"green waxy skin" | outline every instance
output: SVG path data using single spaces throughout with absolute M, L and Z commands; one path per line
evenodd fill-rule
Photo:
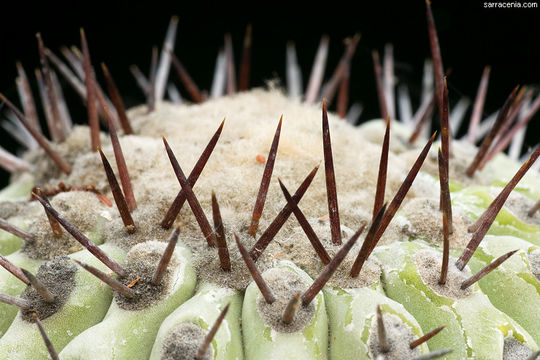
M 397 243 L 376 249 L 375 254 L 384 264 L 383 280 L 385 291 L 389 297 L 401 303 L 414 316 L 425 332 L 429 331 L 443 324 L 447 325 L 444 336 L 437 336 L 428 341 L 428 345 L 431 350 L 452 349 L 452 353 L 448 355 L 446 359 L 462 359 L 472 357 L 476 359 L 502 359 L 504 341 L 505 337 L 513 337 L 534 351 L 538 348 L 532 337 L 519 325 L 507 315 L 496 309 L 489 301 L 488 297 L 480 291 L 478 284 L 475 283 L 473 293 L 464 298 L 454 299 L 438 295 L 422 281 L 413 257 L 417 251 L 428 248 L 428 246 L 415 242 Z
M 7 255 L 13 253 L 19 249 L 20 249 L 23 243 L 22 239 L 10 233 L 0 229 L 0 255 Z M 19 217 L 19 218 L 9 220 L 9 223 L 22 229 L 25 230 L 27 229 L 29 224 L 28 221 Z
M 148 359 L 157 333 L 162 321 L 180 305 L 192 296 L 196 282 L 196 274 L 191 264 L 191 253 L 185 246 L 177 245 L 173 256 L 178 256 L 178 266 L 172 269 L 171 286 L 161 299 L 148 307 L 141 310 L 125 310 L 119 307 L 116 301 L 113 301 L 103 321 L 85 331 L 72 341 L 59 355 L 61 359 L 93 360 L 134 359 Z M 136 246 L 143 246 L 145 243 Z
M 85 270 L 79 268 L 75 275 L 75 286 L 64 306 L 54 315 L 42 320 L 43 325 L 53 345 L 57 351 L 61 350 L 75 337 L 86 329 L 100 322 L 105 315 L 112 299 L 112 293 L 111 289 Z M 0 359 L 50 359 L 42 338 L 35 323 L 23 320 L 20 311 L 6 333 L 0 340 Z M 103 271 L 108 269 L 88 251 L 84 250 L 73 254 L 69 257 L 89 264 Z M 120 262 L 124 257 L 125 252 L 116 247 L 108 244 L 100 247 L 112 258 Z
M 34 183 L 31 176 L 23 176 L 21 181 L 13 183 L 0 191 L 0 207 L 2 202 L 21 201 L 26 201 L 29 197 L 30 191 Z M 16 236 L 3 230 L 0 230 L 0 255 L 7 255 L 19 250 L 23 243 L 23 240 Z M 24 230 L 26 230 L 34 218 L 35 213 L 30 214 L 26 213 L 22 216 L 16 216 L 6 220 L 11 224 L 16 226 Z
M 26 285 L 21 281 L 2 267 L 0 267 L 0 293 L 2 293 L 14 296 L 19 296 L 24 290 Z M 19 250 L 6 256 L 9 261 L 18 267 L 23 268 L 33 273 L 35 273 L 44 260 L 40 259 L 32 259 L 22 251 Z M 13 321 L 18 311 L 16 307 L 2 303 L 0 303 L 0 338 L 3 336 Z M 100 217 L 95 231 L 91 231 L 87 235 L 91 241 L 98 245 L 103 243 L 102 229 L 106 218 Z M 106 247 L 105 249 L 115 249 L 115 247 Z M 83 254 L 86 250 L 82 250 Z
M 215 321 L 225 306 L 230 303 L 229 309 L 210 346 L 214 348 L 214 355 L 213 359 L 218 360 L 236 359 L 240 360 L 243 359 L 242 336 L 239 321 L 241 315 L 242 301 L 243 297 L 241 293 L 235 290 L 223 288 L 213 284 L 206 283 L 201 285 L 197 293 L 167 317 L 161 325 L 152 350 L 150 360 L 157 360 L 161 359 L 163 344 L 170 332 L 177 326 L 183 323 L 192 323 L 197 325 L 206 331 L 210 330 Z
M 20 200 L 24 201 L 28 199 L 29 195 L 31 194 L 31 190 L 34 185 L 34 181 L 33 177 L 29 174 L 25 174 L 17 181 L 12 183 L 6 187 L 0 190 L 0 203 L 6 201 L 11 201 Z
M 417 337 L 421 337 L 423 333 L 419 325 L 412 315 L 400 304 L 385 296 L 379 282 L 369 287 L 354 289 L 345 289 L 326 287 L 324 293 L 329 318 L 330 340 L 330 358 L 347 360 L 362 359 L 374 359 L 369 352 L 368 343 L 370 330 L 376 321 L 376 306 L 380 304 L 383 315 L 390 314 L 398 316 L 410 329 Z M 428 346 L 424 343 L 418 347 L 421 355 L 429 352 Z
M 515 174 L 522 165 L 512 160 L 504 153 L 499 153 L 491 162 L 490 168 L 494 175 L 493 178 L 497 179 L 491 184 L 495 186 L 504 187 Z M 520 181 L 513 191 L 517 191 L 535 201 L 540 200 L 540 188 L 538 184 L 537 172 L 529 171 Z
M 526 240 L 533 244 L 540 246 L 540 226 L 524 222 L 518 218 L 508 210 L 503 207 L 496 217 L 494 222 L 487 233 L 494 235 L 507 235 Z M 471 187 L 452 193 L 452 202 L 456 207 L 460 209 L 471 218 L 475 220 L 481 215 L 494 199 L 489 192 L 489 188 L 485 187 Z
M 514 237 L 498 236 L 491 236 L 487 235 L 484 239 L 474 256 L 469 265 L 472 270 L 476 272 L 500 256 L 510 251 L 520 249 L 520 251 L 508 259 L 488 275 L 479 281 L 480 288 L 489 298 L 493 305 L 511 317 L 530 333 L 536 342 L 540 344 L 540 307 L 540 280 L 532 274 L 527 254 L 538 248 L 531 245 L 527 242 Z
M 7 294 L 13 296 L 18 296 L 23 292 L 27 285 L 2 267 L 0 267 L 0 293 Z M 35 273 L 39 267 L 43 262 L 43 260 L 37 260 L 29 258 L 23 251 L 17 251 L 5 257 L 10 261 L 10 262 L 33 273 Z M 0 303 L 0 338 L 5 334 L 18 312 L 18 308 L 13 306 L 2 303 Z
M 263 359 L 274 360 L 288 359 L 292 360 L 327 359 L 328 335 L 328 323 L 323 294 L 319 293 L 313 301 L 315 308 L 314 318 L 300 331 L 289 333 L 283 333 L 276 331 L 264 323 L 257 310 L 257 298 L 261 295 L 254 281 L 246 289 L 243 305 L 242 316 L 242 327 L 244 343 L 245 358 L 249 360 Z M 282 261 L 277 267 L 287 269 L 299 275 L 308 287 L 313 281 L 305 272 L 289 261 Z

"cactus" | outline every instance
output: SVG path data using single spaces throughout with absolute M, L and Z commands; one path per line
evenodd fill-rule
M 436 84 L 430 107 L 437 105 L 440 115 L 440 138 L 423 139 L 422 131 L 430 116 L 428 103 L 418 111 L 418 122 L 411 127 L 389 118 L 384 88 L 378 87 L 382 117 L 355 127 L 326 110 L 341 82 L 343 86 L 359 37 L 350 38 L 336 75 L 323 92 L 322 111 L 314 102 L 319 86 L 308 89 L 305 102 L 289 99 L 276 89 L 257 89 L 207 100 L 172 51 L 164 50 L 159 67 L 155 50 L 150 80 L 135 71 L 148 103 L 126 111 L 108 68 L 102 67 L 107 87 L 106 93 L 95 80 L 86 35 L 81 31 L 81 53 L 70 53 L 74 72 L 52 53 L 38 36 L 52 143 L 37 128 L 30 93 L 23 92 L 23 112 L 1 93 L 0 99 L 26 129 L 23 133 L 41 146 L 15 159 L 0 152 L 0 164 L 13 172 L 11 184 L 0 193 L 0 358 L 13 359 L 395 359 L 428 358 L 531 359 L 538 355 L 540 340 L 540 265 L 538 205 L 540 184 L 532 166 L 540 154 L 537 147 L 523 165 L 498 152 L 507 136 L 528 121 L 540 106 L 540 97 L 523 109 L 528 93 L 514 89 L 479 148 L 450 137 L 448 92 L 429 4 L 427 13 Z M 87 103 L 89 125 L 70 126 L 55 82 L 53 65 Z M 196 105 L 178 105 L 162 100 L 171 61 Z M 171 47 L 177 20 L 173 18 L 165 43 Z M 383 83 L 378 54 L 374 53 L 375 76 Z M 337 100 L 340 113 L 346 97 L 342 86 Z M 225 67 L 217 68 L 217 78 L 225 76 Z M 108 135 L 100 130 L 99 120 L 108 128 Z

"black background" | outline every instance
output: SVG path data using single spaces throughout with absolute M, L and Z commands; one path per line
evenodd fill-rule
M 426 25 L 424 0 L 394 2 L 381 1 L 370 3 L 329 1 L 322 4 L 295 2 L 261 2 L 241 3 L 205 1 L 199 2 L 74 1 L 66 3 L 48 1 L 36 2 L 21 1 L 2 4 L 0 22 L 0 90 L 13 100 L 17 99 L 15 84 L 15 61 L 20 60 L 30 76 L 39 64 L 35 33 L 41 32 L 46 45 L 58 54 L 61 45 L 79 44 L 79 27 L 85 27 L 94 66 L 98 69 L 99 62 L 106 62 L 129 106 L 145 101 L 129 71 L 129 65 L 136 64 L 147 73 L 149 66 L 152 45 L 161 46 L 171 14 L 180 16 L 175 52 L 201 88 L 210 89 L 217 51 L 222 46 L 224 32 L 232 33 L 236 61 L 240 58 L 242 41 L 247 23 L 253 24 L 253 36 L 251 85 L 264 85 L 266 80 L 285 77 L 285 43 L 290 40 L 295 41 L 305 87 L 321 34 L 330 35 L 330 49 L 325 76 L 329 77 L 343 52 L 343 39 L 359 31 L 362 36 L 351 70 L 351 100 L 364 104 L 363 120 L 379 116 L 370 52 L 373 48 L 382 52 L 385 43 L 393 42 L 397 76 L 400 82 L 407 83 L 416 107 L 420 90 L 423 62 L 430 54 Z M 462 95 L 474 99 L 483 67 L 488 64 L 493 67 L 484 112 L 486 116 L 498 108 L 515 85 L 524 84 L 538 88 L 540 83 L 540 9 L 485 9 L 483 1 L 455 2 L 444 3 L 434 0 L 432 7 L 438 31 L 444 65 L 453 69 L 448 81 L 450 101 L 454 105 Z M 71 107 L 72 117 L 78 122 L 85 122 L 85 110 L 76 94 L 66 87 L 64 91 Z M 540 116 L 536 115 L 526 137 L 526 146 L 537 144 Z M 15 152 L 18 146 L 0 129 L 0 145 Z M 8 174 L 0 171 L 0 186 L 6 183 Z M 34 94 L 37 98 L 36 86 L 33 82 Z

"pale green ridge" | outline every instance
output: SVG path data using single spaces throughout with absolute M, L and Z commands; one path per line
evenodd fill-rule
M 0 293 L 7 294 L 13 296 L 20 296 L 26 287 L 27 285 L 2 267 L 0 265 Z M 17 266 L 24 268 L 34 274 L 43 262 L 43 260 L 36 260 L 30 258 L 20 250 L 6 256 L 8 260 Z M 18 312 L 18 308 L 13 306 L 2 303 L 0 303 L 0 338 L 5 334 Z
M 323 293 L 319 293 L 313 301 L 316 309 L 312 321 L 306 325 L 303 330 L 291 333 L 281 333 L 265 325 L 257 310 L 257 299 L 260 292 L 253 281 L 246 289 L 242 313 L 242 327 L 244 343 L 245 358 L 249 360 L 257 360 L 261 359 L 270 360 L 300 360 L 327 359 L 328 341 L 328 323 Z M 277 267 L 287 269 L 299 275 L 308 287 L 313 281 L 305 272 L 289 261 L 281 261 Z
M 474 358 L 479 359 L 502 359 L 502 352 L 505 337 L 510 336 L 525 344 L 533 350 L 538 347 L 530 335 L 520 326 L 503 313 L 495 308 L 489 301 L 488 297 L 481 292 L 477 284 L 473 285 L 474 289 L 470 296 L 460 299 L 453 299 L 438 295 L 423 282 L 419 274 L 413 257 L 416 251 L 429 247 L 418 242 L 408 242 L 404 243 L 396 243 L 376 249 L 375 254 L 385 265 L 383 276 L 383 282 L 386 293 L 389 297 L 403 304 L 406 309 L 413 315 L 421 326 L 425 333 L 441 325 L 447 325 L 444 336 L 436 336 L 429 341 L 428 345 L 431 350 L 450 349 L 454 351 L 445 358 L 454 359 Z M 387 266 L 392 263 L 398 266 Z
M 522 326 L 533 337 L 537 344 L 540 344 L 540 281 L 531 272 L 527 254 L 535 249 L 530 243 L 517 238 L 506 236 L 491 236 L 487 235 L 484 239 L 470 263 L 470 267 L 475 273 L 492 261 L 496 258 L 510 251 L 520 249 L 520 251 L 509 258 L 496 269 L 479 281 L 480 288 L 487 295 L 494 306 L 509 316 Z
M 103 233 L 104 235 L 105 226 L 108 221 L 105 217 L 99 215 L 97 221 L 95 228 L 90 231 L 86 234 L 91 241 L 95 244 L 99 245 L 104 244 L 104 238 Z
M 488 297 L 479 291 L 475 291 L 472 295 L 466 298 L 457 300 L 454 305 L 454 309 L 461 319 L 461 324 L 466 335 L 468 344 L 473 349 L 472 356 L 476 359 L 502 359 L 505 337 L 512 337 L 526 345 L 533 351 L 537 351 L 537 346 L 531 335 L 507 315 L 494 307 L 490 302 Z
M 21 238 L 6 231 L 0 229 L 0 254 L 5 256 L 6 255 L 13 253 L 21 248 L 23 241 Z M 29 227 L 29 221 L 19 217 L 9 220 L 9 223 L 22 229 L 25 230 Z
M 74 338 L 86 329 L 100 322 L 105 315 L 112 299 L 112 293 L 111 289 L 87 271 L 79 268 L 75 275 L 75 285 L 72 292 L 64 305 L 58 312 L 42 321 L 44 327 L 53 345 L 57 351 L 61 350 Z M 16 360 L 31 359 L 49 359 L 49 356 L 36 324 L 23 320 L 19 311 L 16 317 L 6 333 L 0 340 L 0 358 Z M 103 271 L 109 271 L 100 261 L 87 251 L 84 250 L 73 254 L 70 257 L 92 265 Z M 99 247 L 115 260 L 122 261 L 125 256 L 124 251 L 115 246 L 106 244 Z
M 511 159 L 504 153 L 499 153 L 496 157 L 489 162 L 483 169 L 475 171 L 477 177 L 489 180 L 490 185 L 500 187 L 504 187 L 513 177 L 522 165 L 519 163 Z M 530 170 L 520 181 L 514 189 L 535 201 L 540 198 L 540 188 L 534 171 Z M 470 184 L 461 183 L 454 178 L 450 178 L 449 181 L 450 192 L 458 191 L 469 188 Z M 434 143 L 433 149 L 437 148 Z
M 504 153 L 500 152 L 491 162 L 490 171 L 493 171 L 493 181 L 492 185 L 497 186 L 504 187 L 511 179 L 522 165 L 511 159 Z M 520 181 L 515 188 L 515 190 L 535 201 L 540 200 L 540 189 L 538 181 L 538 171 L 529 170 Z
M 70 343 L 65 348 L 59 355 L 61 359 L 69 359 L 108 360 L 123 359 L 127 360 L 148 359 L 160 325 L 163 320 L 180 305 L 192 296 L 196 282 L 196 274 L 191 263 L 191 252 L 184 245 L 177 245 L 174 253 L 178 258 L 178 265 L 172 269 L 172 278 L 169 290 L 162 299 L 142 310 L 125 310 L 119 307 L 116 301 L 113 301 L 103 321 L 80 334 Z
M 16 182 L 13 182 L 6 187 L 0 190 L 0 202 L 8 201 L 21 200 L 27 200 L 31 194 L 31 190 L 34 185 L 34 179 L 32 175 L 28 173 L 24 173 Z
M 24 290 L 26 285 L 17 278 L 2 267 L 0 267 L 0 293 L 2 293 L 14 296 L 19 296 Z M 39 267 L 45 260 L 41 259 L 32 259 L 22 251 L 19 250 L 6 256 L 8 260 L 17 266 L 25 269 L 33 273 L 35 273 Z M 3 336 L 13 321 L 18 311 L 16 307 L 2 303 L 0 303 L 0 338 Z M 90 232 L 86 235 L 96 244 L 102 244 L 103 240 L 102 232 L 101 230 L 105 221 L 105 218 L 99 217 L 98 224 L 95 231 Z M 87 250 L 81 250 L 81 252 L 85 252 Z
M 368 342 L 369 331 L 376 320 L 375 314 L 377 305 L 381 305 L 382 313 L 388 313 L 398 316 L 418 338 L 424 334 L 417 321 L 407 311 L 402 305 L 385 296 L 379 282 L 373 286 L 355 289 L 344 289 L 325 287 L 324 292 L 326 304 L 329 317 L 330 339 L 330 358 L 347 360 L 362 359 L 373 359 L 369 353 Z M 421 354 L 429 352 L 428 346 L 424 343 L 419 348 Z
M 241 292 L 234 290 L 220 287 L 216 285 L 208 283 L 203 283 L 193 297 L 184 303 L 166 318 L 161 325 L 154 344 L 150 358 L 150 360 L 158 360 L 161 358 L 163 343 L 171 331 L 177 326 L 183 323 L 192 323 L 203 328 L 207 332 L 225 307 L 230 302 L 229 310 L 220 327 L 215 335 L 211 345 L 214 349 L 214 360 L 243 359 L 243 350 L 241 338 L 240 318 L 243 297 Z
M 0 191 L 0 206 L 2 202 L 19 201 L 27 201 L 30 196 L 31 189 L 34 184 L 33 177 L 28 174 L 24 174 L 20 180 L 11 184 Z M 23 240 L 16 236 L 3 230 L 0 230 L 0 255 L 6 255 L 10 254 L 21 248 Z M 28 216 L 31 214 L 26 213 L 23 215 L 15 216 L 6 220 L 11 224 L 25 230 L 27 229 L 32 221 L 32 216 Z
M 449 189 L 451 193 L 462 190 L 464 187 L 464 186 L 460 184 L 453 181 L 454 180 L 449 179 Z M 438 177 L 437 180 L 439 181 Z
M 540 226 L 526 223 L 522 221 L 509 211 L 503 207 L 496 217 L 494 222 L 489 229 L 488 234 L 495 235 L 507 235 L 526 240 L 535 245 L 540 246 Z M 452 194 L 452 204 L 461 210 L 474 221 L 479 217 L 490 204 L 494 198 L 489 192 L 489 188 L 485 187 L 470 187 Z

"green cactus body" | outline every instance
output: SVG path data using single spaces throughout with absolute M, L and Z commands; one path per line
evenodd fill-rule
M 19 249 L 20 249 L 23 243 L 23 240 L 17 236 L 3 230 L 0 230 L 0 255 L 7 255 L 13 253 Z M 10 219 L 9 223 L 24 230 L 28 229 L 28 219 L 24 219 L 19 217 L 20 218 Z
M 2 293 L 13 296 L 19 296 L 24 290 L 27 285 L 6 270 L 0 266 L 0 293 Z M 35 274 L 36 271 L 43 262 L 43 260 L 37 260 L 29 258 L 23 251 L 17 251 L 5 257 L 10 261 L 10 262 Z M 0 303 L 0 338 L 4 335 L 13 321 L 18 311 L 16 307 L 2 303 Z
M 214 355 L 213 359 L 219 360 L 236 359 L 241 360 L 243 357 L 242 336 L 239 321 L 243 298 L 242 293 L 231 289 L 223 288 L 213 284 L 207 283 L 203 283 L 193 297 L 184 303 L 166 318 L 161 325 L 151 353 L 150 360 L 159 360 L 162 355 L 164 344 L 171 331 L 180 324 L 191 323 L 201 327 L 205 332 L 209 330 L 225 306 L 230 302 L 230 307 L 224 321 L 218 330 L 210 346 L 213 348 Z
M 489 359 L 494 357 L 502 358 L 504 342 L 504 338 L 511 337 L 526 345 L 535 352 L 538 348 L 531 335 L 507 315 L 499 311 L 492 305 L 487 297 L 479 291 L 476 291 L 474 295 L 462 301 L 457 301 L 455 305 L 455 310 L 461 320 L 461 324 L 468 341 L 472 349 L 472 356 L 479 359 Z
M 18 296 L 25 290 L 26 285 L 2 267 L 0 267 L 0 293 L 14 296 Z M 45 260 L 41 259 L 33 259 L 27 255 L 24 251 L 20 250 L 5 256 L 10 262 L 19 267 L 35 273 L 39 267 Z M 0 339 L 14 320 L 18 310 L 18 308 L 0 302 Z M 98 223 L 94 231 L 90 231 L 87 235 L 95 244 L 103 244 L 102 229 L 106 220 L 102 217 L 98 217 Z M 106 245 L 105 249 L 110 248 L 114 250 L 116 247 Z M 23 223 L 28 223 L 29 219 L 22 219 Z
M 503 207 L 496 217 L 495 221 L 488 231 L 489 234 L 496 235 L 507 235 L 526 240 L 535 245 L 540 246 L 540 226 L 530 223 L 525 222 L 517 217 L 510 211 Z M 470 187 L 452 194 L 453 204 L 462 210 L 471 218 L 475 220 L 479 217 L 494 199 L 489 192 L 489 188 L 485 187 Z
M 370 332 L 376 321 L 375 310 L 377 305 L 381 306 L 382 314 L 391 314 L 400 318 L 403 323 L 407 325 L 417 338 L 422 336 L 423 332 L 416 320 L 407 311 L 402 305 L 392 300 L 384 295 L 380 282 L 371 286 L 357 289 L 342 289 L 334 287 L 325 287 L 324 292 L 329 319 L 330 339 L 330 359 L 374 359 L 369 350 L 368 343 Z M 428 346 L 424 343 L 419 347 L 418 354 L 428 353 Z M 403 338 L 398 340 L 405 341 Z
M 25 173 L 21 178 L 7 186 L 0 191 L 0 202 L 21 200 L 24 201 L 28 199 L 31 190 L 34 185 L 34 180 L 32 175 Z
M 0 166 L 11 173 L 11 184 L 0 191 L 0 218 L 28 233 L 17 232 L 24 240 L 0 229 L 0 253 L 15 265 L 43 277 L 43 285 L 26 272 L 30 286 L 0 267 L 0 296 L 0 300 L 22 308 L 0 303 L 0 360 L 43 360 L 58 357 L 62 360 L 172 360 L 191 360 L 217 318 L 224 319 L 201 360 L 403 360 L 446 349 L 445 359 L 529 360 L 540 345 L 540 209 L 539 171 L 529 166 L 492 223 L 486 221 L 470 241 L 461 271 L 452 258 L 441 272 L 442 244 L 455 256 L 471 237 L 469 220 L 477 220 L 522 165 L 501 152 L 510 147 L 509 154 L 517 159 L 522 149 L 533 145 L 525 134 L 540 106 L 539 90 L 517 86 L 491 121 L 482 115 L 496 106 L 485 101 L 490 75 L 489 66 L 483 72 L 464 141 L 458 139 L 467 110 L 466 102 L 443 74 L 446 36 L 439 41 L 431 1 L 425 0 L 431 60 L 425 62 L 421 93 L 407 84 L 401 76 L 414 77 L 417 66 L 404 70 L 388 43 L 381 58 L 375 48 L 372 54 L 381 118 L 351 126 L 360 120 L 360 106 L 350 86 L 361 57 L 358 34 L 344 40 L 344 53 L 336 66 L 326 35 L 322 37 L 304 94 L 300 70 L 294 43 L 287 44 L 287 97 L 273 79 L 265 89 L 250 89 L 251 60 L 261 56 L 247 26 L 240 63 L 236 37 L 228 33 L 217 59 L 211 89 L 191 76 L 174 54 L 179 18 L 172 17 L 161 51 L 154 47 L 149 77 L 135 65 L 129 67 L 147 102 L 126 112 L 128 96 L 115 83 L 116 67 L 92 63 L 96 38 L 80 29 L 81 45 L 61 47 L 62 56 L 37 33 L 41 68 L 35 71 L 37 86 L 18 62 L 16 84 L 21 102 L 6 98 L 14 89 L 0 89 L 0 122 L 28 151 L 19 157 L 0 149 Z M 467 288 L 463 282 L 498 257 L 516 249 L 520 250 L 488 275 Z M 61 90 L 63 83 L 73 87 L 87 109 L 84 119 L 69 114 L 73 94 Z M 76 259 L 110 274 L 113 268 L 119 283 L 101 275 L 101 280 L 70 261 Z M 107 267 L 80 245 L 89 246 L 82 232 L 111 258 L 98 254 Z M 365 227 L 364 244 L 350 240 L 349 232 Z M 428 140 L 436 111 L 440 141 Z M 431 331 L 433 337 L 412 349 L 413 342 Z M 366 266 L 371 259 L 378 267 L 372 281 L 361 282 L 375 273 Z M 16 29 L 32 27 L 25 19 L 16 22 Z M 355 251 L 359 255 L 351 268 L 347 262 Z M 99 8 L 106 16 L 115 15 L 115 9 Z M 540 160 L 539 144 L 529 159 Z M 297 190 L 288 194 L 284 184 L 295 184 Z M 95 52 L 106 63 L 108 51 Z M 326 113 L 333 104 L 337 104 L 337 114 Z M 434 14 L 446 12 L 440 3 Z M 134 43 L 133 39 L 122 38 L 122 44 Z M 41 102 L 33 100 L 37 87 Z M 500 7 L 508 2 L 488 1 Z
M 66 302 L 58 312 L 41 321 L 55 348 L 60 350 L 79 334 L 88 328 L 100 322 L 105 315 L 110 304 L 112 296 L 111 290 L 95 277 L 82 269 L 78 269 L 75 274 L 75 283 L 73 289 Z M 20 310 L 11 325 L 0 341 L 0 358 L 7 359 L 48 359 L 49 356 L 37 327 L 35 323 L 23 320 Z M 73 254 L 69 257 L 88 263 L 106 272 L 106 267 L 102 264 L 92 255 L 85 250 Z M 112 258 L 121 261 L 125 255 L 124 251 L 114 246 L 106 244 L 100 247 Z
M 502 359 L 506 339 L 510 338 L 532 350 L 537 350 L 538 286 L 524 261 L 515 268 L 503 267 L 476 284 L 470 295 L 456 299 L 435 293 L 425 284 L 413 259 L 416 251 L 429 248 L 419 242 L 397 243 L 374 250 L 384 269 L 382 284 L 356 289 L 328 287 L 312 301 L 313 315 L 300 329 L 288 332 L 269 325 L 259 311 L 261 295 L 254 282 L 245 289 L 245 282 L 236 270 L 245 265 L 230 247 L 232 272 L 222 272 L 215 250 L 205 244 L 190 206 L 185 204 L 173 225 L 179 227 L 184 245 L 176 247 L 179 265 L 171 266 L 172 284 L 161 298 L 140 309 L 125 309 L 115 298 L 110 305 L 111 291 L 83 270 L 77 270 L 77 282 L 86 282 L 58 314 L 42 319 L 48 334 L 63 360 L 117 360 L 159 358 L 162 345 L 168 331 L 179 323 L 196 325 L 201 331 L 206 331 L 226 303 L 231 302 L 230 312 L 211 345 L 216 359 L 332 359 L 369 358 L 377 305 L 381 306 L 383 317 L 396 318 L 408 327 L 415 338 L 443 325 L 447 326 L 444 331 L 416 349 L 420 355 L 436 349 L 452 349 L 449 359 Z M 174 148 L 182 151 L 180 162 L 187 169 L 194 165 L 218 113 L 230 116 L 214 152 L 193 189 L 204 212 L 210 209 L 210 191 L 215 190 L 222 199 L 223 224 L 229 245 L 231 230 L 243 231 L 257 193 L 256 179 L 260 179 L 262 162 L 259 155 L 267 152 L 268 131 L 273 131 L 275 119 L 281 111 L 286 115 L 274 173 L 270 178 L 264 214 L 260 218 L 259 235 L 271 224 L 284 202 L 275 180 L 277 176 L 294 184 L 324 157 L 320 148 L 320 108 L 291 102 L 275 91 L 256 90 L 194 106 L 177 106 L 161 102 L 149 116 L 144 106 L 131 110 L 134 133 L 121 139 L 137 199 L 137 207 L 132 213 L 136 230 L 132 233 L 116 212 L 103 207 L 96 213 L 82 211 L 96 207 L 77 194 L 62 202 L 63 209 L 73 210 L 71 214 L 99 215 L 105 212 L 104 217 L 86 222 L 85 233 L 92 227 L 90 238 L 98 244 L 106 240 L 134 251 L 149 239 L 166 239 L 160 225 L 179 187 L 168 162 L 159 137 L 165 134 Z M 376 186 L 381 141 L 385 123 L 379 120 L 368 122 L 358 129 L 334 118 L 331 123 L 335 171 L 343 229 L 358 228 L 372 219 L 371 203 Z M 265 269 L 275 264 L 277 258 L 288 260 L 265 272 L 265 276 L 277 269 L 298 275 L 307 288 L 313 281 L 307 274 L 317 274 L 321 265 L 292 215 L 258 259 L 257 267 Z M 73 171 L 70 175 L 52 175 L 35 170 L 40 185 L 54 185 L 54 181 L 93 186 L 109 197 L 110 192 L 97 154 L 90 152 L 87 127 L 75 127 L 61 150 L 63 155 L 69 154 Z M 0 304 L 0 336 L 0 358 L 39 359 L 48 356 L 35 324 L 16 318 L 16 308 Z M 409 169 L 410 158 L 418 156 L 418 144 L 408 144 L 409 131 L 398 124 L 392 123 L 385 201 L 398 190 Z M 300 204 L 318 234 L 328 230 L 325 179 L 320 170 Z M 453 203 L 472 218 L 477 218 L 493 198 L 488 187 L 466 187 L 456 179 L 451 179 Z M 527 241 L 538 245 L 539 226 L 520 220 L 504 208 L 489 233 L 514 235 L 523 240 L 513 242 L 525 251 Z M 434 158 L 432 151 L 401 207 L 418 197 L 438 201 L 439 185 L 433 172 Z M 43 260 L 32 260 L 21 251 L 14 251 L 20 244 L 20 239 L 6 238 L 0 245 L 11 261 L 34 272 Z M 0 193 L 0 201 L 28 200 L 32 176 L 22 178 Z M 401 212 L 389 225 L 380 242 L 387 244 L 403 238 L 407 213 Z M 516 163 L 499 173 L 494 168 L 505 164 L 498 158 L 478 175 L 487 177 L 487 183 L 499 185 L 516 167 Z M 0 268 L 0 292 L 19 296 L 25 285 Z M 473 270 L 498 254 L 500 249 L 482 245 L 470 265 Z M 539 197 L 530 176 L 517 189 L 534 200 Z M 230 291 L 208 283 L 215 274 L 230 276 L 220 286 L 233 286 Z M 204 279 L 197 294 L 192 298 L 197 278 L 191 260 L 191 250 L 198 272 Z M 339 248 L 321 235 L 322 246 L 332 254 Z M 102 147 L 112 161 L 112 147 L 103 134 Z M 90 317 L 80 315 L 87 306 L 100 309 Z M 105 268 L 82 251 L 81 260 Z M 361 150 L 362 167 L 351 148 Z M 33 158 L 46 162 L 42 151 L 37 151 Z M 110 254 L 120 260 L 125 255 L 111 250 Z M 495 307 L 480 290 L 485 287 Z M 524 321 L 526 308 L 534 315 Z M 515 312 L 522 300 L 527 305 Z M 521 259 L 515 255 L 508 266 Z M 41 222 L 49 226 L 41 211 Z M 460 145 L 457 141 L 453 146 L 457 153 Z
M 499 153 L 492 161 L 490 168 L 494 175 L 492 185 L 495 186 L 504 187 L 514 175 L 521 165 L 510 159 L 505 153 Z M 526 196 L 534 201 L 540 200 L 540 188 L 538 185 L 538 178 L 532 173 L 526 173 L 514 190 Z
M 0 203 L 14 201 L 25 201 L 28 199 L 28 195 L 33 184 L 32 176 L 26 175 L 19 181 L 11 184 L 0 191 Z M 0 229 L 0 255 L 7 255 L 19 250 L 23 243 L 22 239 L 10 233 Z M 34 214 L 25 213 L 24 215 L 14 216 L 8 219 L 9 223 L 22 229 L 26 230 L 32 221 Z
M 446 324 L 445 336 L 438 336 L 428 341 L 428 346 L 433 350 L 448 348 L 454 349 L 453 353 L 448 355 L 447 359 L 461 359 L 465 358 L 486 359 L 502 358 L 505 338 L 512 337 L 532 350 L 536 350 L 537 346 L 532 337 L 520 326 L 508 316 L 496 309 L 489 301 L 488 297 L 481 292 L 477 284 L 473 285 L 474 289 L 468 294 L 456 298 L 438 294 L 423 281 L 414 258 L 419 251 L 429 249 L 427 246 L 414 242 L 398 243 L 376 249 L 376 255 L 385 265 L 383 279 L 385 291 L 389 297 L 401 303 L 414 316 L 425 332 L 432 330 L 441 324 Z
M 191 263 L 191 253 L 186 247 L 178 245 L 174 254 L 178 260 L 178 266 L 171 270 L 171 285 L 163 297 L 149 307 L 139 310 L 125 310 L 118 306 L 117 299 L 113 301 L 104 318 L 100 323 L 86 330 L 73 340 L 59 355 L 61 359 L 109 359 L 148 359 L 161 322 L 180 305 L 192 296 L 196 282 L 196 275 Z M 143 243 L 131 249 L 141 248 L 148 243 Z
M 520 251 L 507 260 L 491 273 L 479 281 L 480 288 L 489 298 L 493 305 L 511 317 L 530 333 L 536 342 L 540 345 L 540 315 L 537 311 L 540 307 L 540 281 L 531 271 L 531 263 L 528 256 L 534 251 L 539 252 L 538 248 L 525 241 L 514 237 L 504 236 L 486 236 L 469 265 L 474 272 L 478 271 L 496 258 L 510 251 L 520 249 Z
M 253 281 L 246 289 L 243 305 L 242 316 L 242 322 L 245 358 L 249 360 L 264 359 L 289 359 L 293 360 L 310 359 L 326 359 L 328 344 L 328 323 L 323 293 L 319 293 L 313 301 L 315 312 L 310 322 L 301 330 L 288 333 L 280 332 L 265 324 L 257 309 L 257 298 L 262 295 Z M 277 267 L 294 273 L 301 277 L 303 282 L 309 286 L 313 280 L 302 270 L 289 261 L 281 261 Z

